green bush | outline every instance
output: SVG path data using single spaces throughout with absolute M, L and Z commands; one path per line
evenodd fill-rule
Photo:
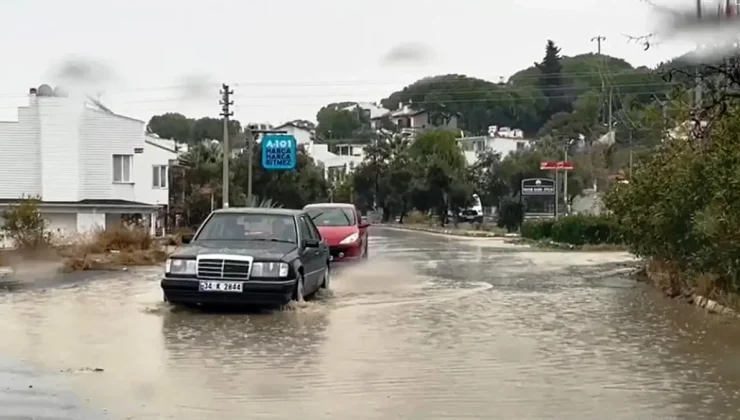
M 609 244 L 623 244 L 623 234 L 621 228 L 615 219 L 607 216 L 574 215 L 560 218 L 556 221 L 548 220 L 526 221 L 522 228 L 522 236 L 529 239 L 538 240 L 548 239 L 557 242 L 579 246 L 586 245 Z
M 522 237 L 535 240 L 550 239 L 552 234 L 552 228 L 555 220 L 532 220 L 530 221 L 525 221 L 522 226 L 521 233 Z
M 552 226 L 550 238 L 556 242 L 566 243 L 579 246 L 584 245 L 609 244 L 621 244 L 623 241 L 623 236 L 619 224 L 613 219 L 606 216 L 578 215 L 574 215 L 558 219 Z
M 500 228 L 505 228 L 508 232 L 513 232 L 522 225 L 523 217 L 523 207 L 521 203 L 512 199 L 506 199 L 501 201 L 498 209 L 497 220 L 497 226 Z
M 3 236 L 11 240 L 14 246 L 20 250 L 25 251 L 35 251 L 47 248 L 51 246 L 52 240 L 51 232 L 47 231 L 47 223 L 41 214 L 39 209 L 40 197 L 25 197 L 24 195 L 18 203 L 10 205 L 10 207 L 1 214 L 3 223 L 0 227 L 0 231 L 4 232 Z
M 740 293 L 740 198 L 740 172 L 737 167 L 740 160 L 740 114 L 737 109 L 730 109 L 723 117 L 712 121 L 705 138 L 698 140 L 683 138 L 668 140 L 649 157 L 636 167 L 630 183 L 616 186 L 608 191 L 604 203 L 625 230 L 625 241 L 636 255 L 674 264 L 691 279 L 691 272 L 718 278 L 715 285 L 720 290 Z

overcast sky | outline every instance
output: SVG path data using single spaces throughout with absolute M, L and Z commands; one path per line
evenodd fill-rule
M 687 45 L 668 44 L 645 51 L 622 34 L 649 34 L 652 15 L 648 6 L 639 0 L 370 0 L 209 0 L 4 0 L 0 15 L 2 62 L 0 82 L 0 120 L 16 120 L 16 106 L 26 103 L 28 88 L 43 83 L 54 85 L 84 77 L 87 89 L 103 90 L 102 101 L 116 112 L 147 121 L 154 114 L 174 111 L 195 117 L 218 115 L 219 83 L 228 82 L 234 88 L 235 117 L 243 122 L 280 122 L 297 118 L 314 119 L 317 110 L 325 103 L 347 100 L 377 100 L 426 75 L 459 73 L 495 81 L 542 59 L 546 39 L 552 38 L 567 56 L 596 51 L 592 36 L 604 35 L 603 53 L 624 58 L 636 65 L 653 65 L 687 51 Z

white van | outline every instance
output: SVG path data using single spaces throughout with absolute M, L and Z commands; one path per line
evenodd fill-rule
M 479 195 L 473 193 L 473 204 L 472 206 L 461 211 L 458 215 L 458 221 L 468 222 L 473 223 L 483 223 L 483 209 L 481 201 Z

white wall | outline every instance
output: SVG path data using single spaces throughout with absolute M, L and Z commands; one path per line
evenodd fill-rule
M 135 201 L 134 185 L 137 171 L 144 171 L 145 167 L 140 154 L 135 154 L 135 149 L 144 147 L 144 136 L 145 124 L 140 121 L 92 109 L 86 109 L 82 123 L 80 141 L 80 172 L 85 175 L 79 178 L 82 199 L 119 199 L 131 201 Z M 113 183 L 113 158 L 116 154 L 133 156 L 132 182 L 126 183 Z
M 41 165 L 40 146 L 37 119 L 38 110 L 34 107 L 20 107 L 18 111 L 18 121 L 8 122 L 0 122 L 0 198 L 14 199 L 26 195 L 41 195 Z
M 286 131 L 286 134 L 293 135 L 296 139 L 298 145 L 306 145 L 310 144 L 312 140 L 310 131 L 289 125 L 285 126 L 278 127 L 275 129 Z
M 477 152 L 484 150 L 489 150 L 500 154 L 503 159 L 520 147 L 528 148 L 532 142 L 532 140 L 499 137 L 477 136 L 460 139 L 458 139 L 458 143 L 463 150 L 467 162 L 472 165 L 477 159 Z
M 48 223 L 47 230 L 51 231 L 53 235 L 61 238 L 72 236 L 77 234 L 77 213 L 41 213 Z
M 486 149 L 494 151 L 501 154 L 502 157 L 506 157 L 511 153 L 517 151 L 519 146 L 524 148 L 528 147 L 529 141 L 522 139 L 516 139 L 497 137 L 487 138 L 486 143 Z
M 106 213 L 88 212 L 79 212 L 76 216 L 76 226 L 77 232 L 82 234 L 93 233 L 98 230 L 106 228 Z
M 80 201 L 80 176 L 82 171 L 79 152 L 80 148 L 80 123 L 85 111 L 83 102 L 71 98 L 45 97 L 30 97 L 31 104 L 36 103 L 38 108 L 38 119 L 41 150 L 41 161 L 42 197 L 43 201 Z
M 156 165 L 168 165 L 170 159 L 176 159 L 176 154 L 168 149 L 167 151 L 165 146 L 160 147 L 156 144 L 157 140 L 148 140 L 144 145 L 144 153 L 135 155 L 135 169 L 134 178 L 135 182 L 134 189 L 135 192 L 133 201 L 156 205 L 161 205 L 168 204 L 169 201 L 168 184 L 166 188 L 155 188 L 153 185 L 153 167 Z

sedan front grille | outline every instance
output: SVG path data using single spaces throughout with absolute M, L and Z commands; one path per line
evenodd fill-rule
M 251 261 L 247 260 L 222 258 L 200 258 L 197 264 L 197 278 L 202 279 L 227 280 L 248 280 L 250 275 Z

